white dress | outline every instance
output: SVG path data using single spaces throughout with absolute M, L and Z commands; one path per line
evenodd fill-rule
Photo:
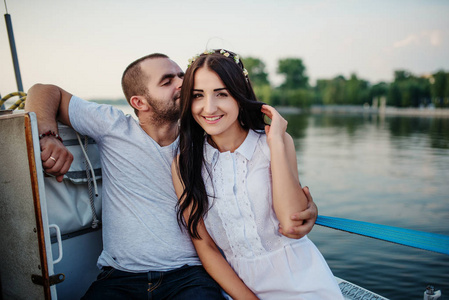
M 234 153 L 226 152 L 221 153 L 205 141 L 204 150 L 204 161 L 202 173 L 209 197 L 210 209 L 204 219 L 207 230 L 214 241 L 223 251 L 228 262 L 243 281 L 261 299 L 314 299 L 343 299 L 339 288 L 327 264 L 318 249 L 306 236 L 298 240 L 288 238 L 278 233 L 278 221 L 272 207 L 270 153 L 265 134 L 260 134 L 250 130 L 246 139 Z

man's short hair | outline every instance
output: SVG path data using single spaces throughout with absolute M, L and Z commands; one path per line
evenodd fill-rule
M 145 83 L 145 74 L 143 74 L 140 63 L 148 59 L 161 58 L 169 58 L 167 55 L 159 53 L 153 53 L 140 58 L 131 63 L 125 70 L 123 74 L 121 79 L 122 89 L 126 99 L 130 105 L 130 98 L 135 95 L 144 95 L 148 92 Z M 136 116 L 138 112 L 135 110 Z

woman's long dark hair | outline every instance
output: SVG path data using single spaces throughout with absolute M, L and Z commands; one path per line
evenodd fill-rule
M 180 126 L 178 171 L 184 186 L 184 190 L 178 202 L 177 209 L 178 223 L 186 228 L 193 238 L 200 238 L 197 230 L 199 223 L 207 212 L 209 207 L 208 198 L 202 176 L 203 152 L 205 137 L 205 132 L 192 116 L 191 108 L 193 99 L 192 93 L 194 85 L 194 79 L 196 71 L 201 68 L 207 68 L 217 74 L 221 79 L 232 97 L 238 102 L 239 110 L 238 120 L 244 129 L 263 130 L 265 125 L 263 120 L 264 116 L 261 110 L 262 102 L 257 101 L 252 87 L 241 60 L 232 52 L 224 50 L 213 50 L 202 54 L 189 66 L 184 77 L 181 93 L 181 113 Z M 183 214 L 191 205 L 191 211 L 187 221 L 183 218 Z

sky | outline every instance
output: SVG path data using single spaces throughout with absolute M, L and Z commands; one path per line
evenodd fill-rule
M 449 71 L 449 0 L 336 0 L 332 1 L 308 0 L 240 0 L 204 1 L 175 0 L 167 1 L 145 0 L 4 0 L 0 4 L 0 12 L 11 14 L 23 85 L 26 92 L 34 83 L 48 83 L 55 84 L 70 92 L 86 99 L 123 99 L 120 83 L 123 70 L 134 60 L 153 52 L 166 53 L 185 70 L 189 58 L 207 49 L 224 48 L 234 51 L 242 57 L 249 56 L 259 58 L 264 62 L 272 85 L 279 85 L 282 81 L 282 76 L 276 73 L 278 59 L 299 58 L 303 60 L 310 84 L 314 85 L 317 79 L 330 79 L 341 74 L 347 78 L 353 73 L 373 84 L 383 81 L 392 82 L 395 70 L 406 70 L 416 75 L 430 74 L 440 70 Z M 0 95 L 5 95 L 17 89 L 5 22 L 0 23 Z

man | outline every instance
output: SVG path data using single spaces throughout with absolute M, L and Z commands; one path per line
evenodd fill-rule
M 103 177 L 103 250 L 96 265 L 103 270 L 87 292 L 84 299 L 130 299 L 134 298 L 171 299 L 218 299 L 222 297 L 218 286 L 203 269 L 188 235 L 182 232 L 176 220 L 176 196 L 172 182 L 170 169 L 177 145 L 180 92 L 184 73 L 178 65 L 163 54 L 151 54 L 135 61 L 128 66 L 122 77 L 122 86 L 126 99 L 136 112 L 138 121 L 111 106 L 84 101 L 55 86 L 36 84 L 29 90 L 25 110 L 36 112 L 40 137 L 41 155 L 44 170 L 60 181 L 68 170 L 73 158 L 57 137 L 57 120 L 96 140 L 100 153 Z M 307 192 L 311 204 L 309 209 L 291 217 L 306 221 L 293 232 L 298 238 L 310 232 L 317 215 L 317 208 Z

